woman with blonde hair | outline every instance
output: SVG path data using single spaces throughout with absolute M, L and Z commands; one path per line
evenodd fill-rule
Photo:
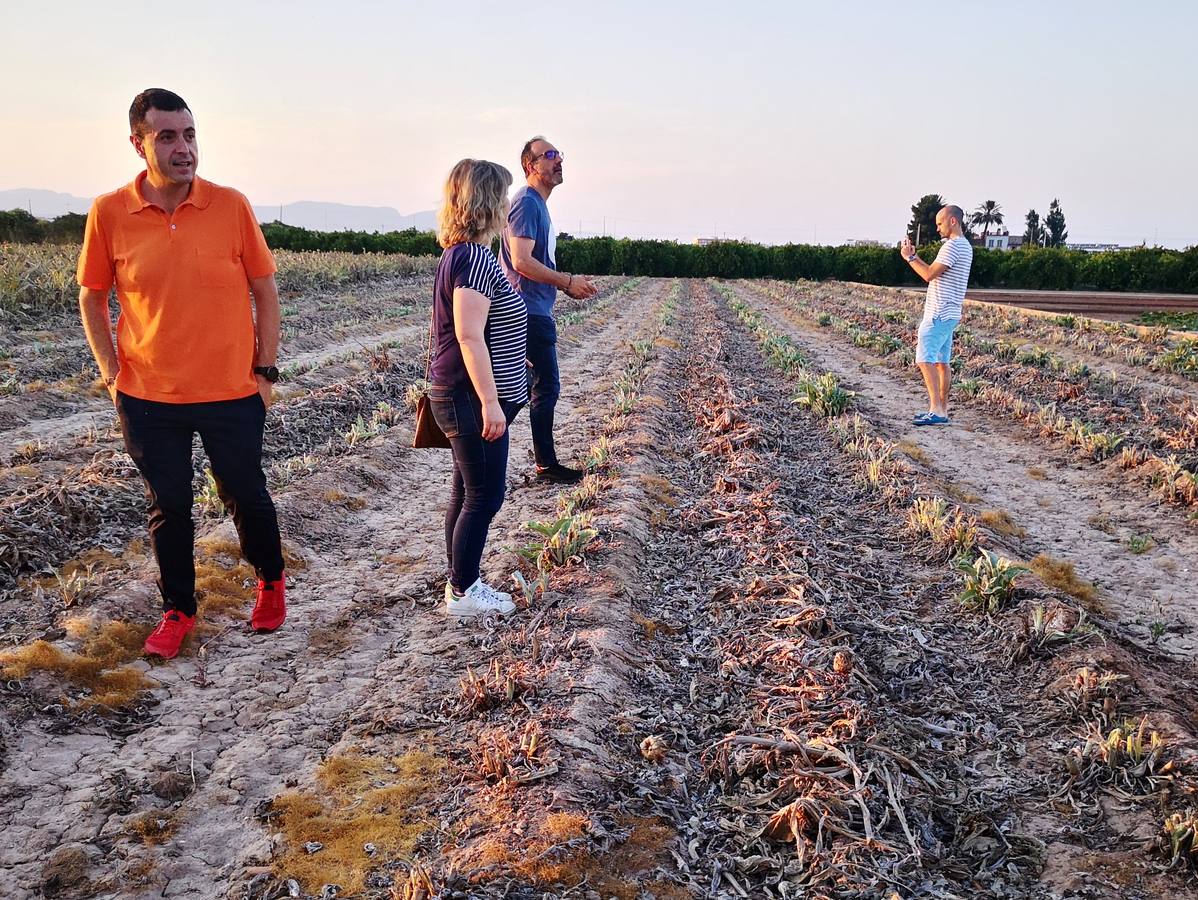
M 488 245 L 506 223 L 512 177 L 507 169 L 490 161 L 465 159 L 456 164 L 448 177 L 438 221 L 438 239 L 444 250 L 437 269 L 433 296 L 429 402 L 433 417 L 450 442 L 453 459 L 451 496 L 445 518 L 445 540 L 450 572 L 445 591 L 446 612 L 453 617 L 493 613 L 506 615 L 516 609 L 510 595 L 496 590 L 480 579 L 480 563 L 490 523 L 504 501 L 508 455 L 508 426 L 528 399 L 526 356 L 527 315 L 524 302 L 507 281 Z

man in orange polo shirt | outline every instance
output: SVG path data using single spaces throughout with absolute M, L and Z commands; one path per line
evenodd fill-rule
M 90 211 L 77 272 L 83 325 L 102 377 L 114 401 L 127 449 L 146 482 L 150 504 L 149 531 L 160 574 L 164 614 L 145 644 L 146 653 L 172 659 L 194 624 L 196 612 L 194 553 L 192 439 L 199 432 L 222 500 L 234 519 L 243 553 L 260 577 L 251 624 L 258 631 L 276 630 L 285 618 L 284 566 L 276 513 L 261 465 L 264 421 L 277 371 L 280 314 L 273 259 L 245 196 L 196 177 L 198 154 L 193 115 L 180 96 L 160 88 L 140 92 L 130 108 L 131 143 L 147 167 L 128 186 L 97 198 Z M 120 307 L 115 346 L 107 297 L 114 284 Z

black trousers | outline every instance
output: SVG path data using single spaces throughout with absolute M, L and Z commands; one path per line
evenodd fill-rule
M 261 463 L 265 407 L 258 393 L 232 401 L 178 404 L 149 401 L 117 393 L 117 413 L 127 449 L 146 483 L 149 502 L 149 530 L 152 549 L 158 562 L 164 611 L 175 609 L 187 615 L 196 615 L 194 550 L 192 440 L 198 431 L 217 485 L 219 495 L 234 519 L 244 556 L 265 581 L 280 579 L 284 568 L 276 511 L 269 493 Z
M 557 352 L 557 332 L 554 318 L 531 314 L 527 321 L 527 360 L 531 367 L 531 397 L 529 405 L 529 415 L 535 462 L 538 466 L 546 467 L 558 464 L 553 433 L 554 427 L 555 407 L 560 395 L 560 379 Z
M 429 393 L 431 409 L 435 420 L 450 441 L 453 459 L 451 493 L 444 522 L 446 550 L 452 586 L 459 592 L 466 591 L 479 577 L 480 564 L 491 522 L 504 502 L 509 448 L 509 431 L 491 442 L 482 438 L 482 403 L 471 386 L 454 388 L 433 384 Z M 513 421 L 521 408 L 519 404 L 501 400 L 501 406 L 508 424 Z

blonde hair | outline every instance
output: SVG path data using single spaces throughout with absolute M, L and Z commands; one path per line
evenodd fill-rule
M 513 182 L 511 174 L 506 168 L 496 163 L 483 160 L 463 159 L 453 167 L 445 184 L 442 205 L 438 213 L 438 240 L 443 249 L 468 241 L 483 242 L 504 228 L 503 202 Z

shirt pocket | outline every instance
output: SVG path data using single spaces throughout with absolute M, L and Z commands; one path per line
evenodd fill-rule
M 197 249 L 198 282 L 201 287 L 218 288 L 231 288 L 247 282 L 240 261 L 229 252 L 209 251 Z

